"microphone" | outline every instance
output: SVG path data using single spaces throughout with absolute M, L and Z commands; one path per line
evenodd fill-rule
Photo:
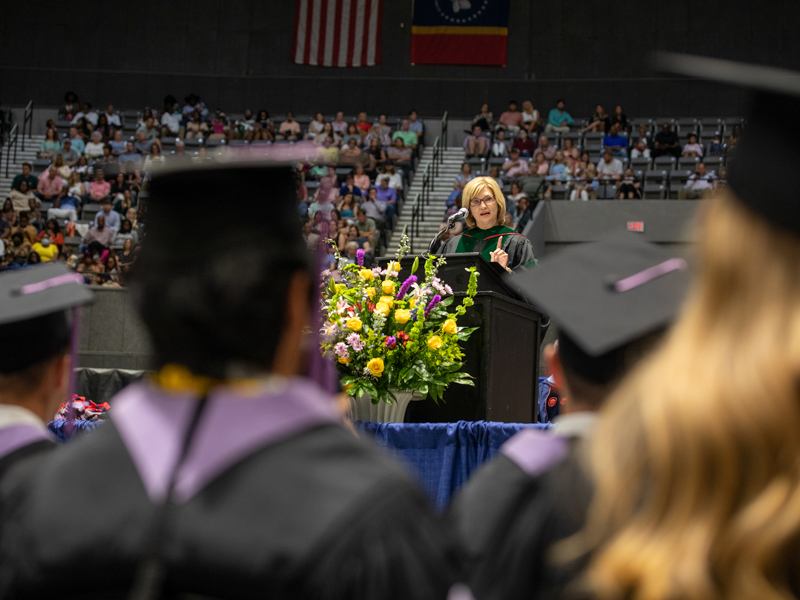
M 461 208 L 458 212 L 448 217 L 448 224 L 454 223 L 457 219 L 461 218 L 465 218 L 469 213 L 468 208 Z

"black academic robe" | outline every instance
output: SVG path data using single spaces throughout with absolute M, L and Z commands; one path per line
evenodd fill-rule
M 172 507 L 162 550 L 167 571 L 163 598 L 198 595 L 204 598 L 427 599 L 444 598 L 456 576 L 457 564 L 445 530 L 405 471 L 368 442 L 358 439 L 338 424 L 329 423 L 307 429 L 254 451 L 215 478 L 187 501 Z M 136 567 L 150 544 L 155 510 L 113 419 L 40 463 L 35 471 L 16 472 L 0 498 L 4 530 L 0 540 L 0 598 L 125 598 Z
M 509 228 L 499 225 L 486 230 L 482 230 L 476 227 L 466 231 L 445 241 L 439 250 L 439 254 L 464 253 L 477 252 L 488 261 L 491 261 L 490 253 L 497 249 L 497 241 L 501 239 L 501 247 L 508 255 L 507 267 L 512 270 L 516 270 L 535 265 L 537 261 L 530 241 L 523 235 Z
M 55 448 L 55 441 L 47 440 L 39 440 L 17 449 L 4 456 L 0 457 L 0 487 L 2 487 L 2 481 L 6 474 L 14 467 L 26 461 L 49 451 Z
M 569 537 L 580 530 L 584 523 L 591 496 L 591 485 L 572 440 L 565 456 L 536 475 L 527 474 L 514 460 L 502 455 L 479 471 L 462 490 L 451 506 L 448 517 L 459 541 L 462 577 L 472 590 L 476 600 L 537 599 L 552 599 L 565 597 L 565 590 L 585 565 L 581 559 L 564 564 L 552 562 L 549 551 L 554 544 Z

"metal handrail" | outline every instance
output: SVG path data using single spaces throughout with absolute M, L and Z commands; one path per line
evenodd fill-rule
M 14 159 L 15 164 L 17 160 L 18 134 L 18 125 L 15 123 L 9 135 L 9 140 L 6 146 L 6 164 L 5 177 L 8 178 L 9 176 L 11 157 L 11 150 L 13 145 Z
M 448 130 L 448 111 L 445 111 L 442 118 L 441 128 L 442 144 L 444 149 L 448 149 L 448 144 L 447 140 L 448 138 L 447 134 Z
M 25 109 L 23 121 L 22 134 L 22 151 L 25 152 L 25 135 L 26 127 L 28 130 L 28 137 L 32 139 L 33 111 L 33 99 L 28 104 Z
M 442 154 L 440 146 L 440 138 L 438 135 L 434 141 L 432 155 L 432 160 L 434 175 L 438 177 L 439 173 L 439 167 L 441 163 Z

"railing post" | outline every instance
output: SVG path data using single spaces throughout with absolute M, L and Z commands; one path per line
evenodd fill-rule
M 11 158 L 11 146 L 14 145 L 14 160 L 16 163 L 17 157 L 17 146 L 18 130 L 18 126 L 16 123 L 12 128 L 9 137 L 8 145 L 6 155 L 6 167 L 5 176 L 9 177 L 10 164 Z
M 25 152 L 25 137 L 26 125 L 29 125 L 28 129 L 29 131 L 28 133 L 29 137 L 32 137 L 33 106 L 32 99 L 28 104 L 25 110 L 23 121 L 22 136 L 22 151 Z
M 446 149 L 448 148 L 448 138 L 447 134 L 448 126 L 448 111 L 445 111 L 442 120 L 441 131 L 442 129 L 443 148 Z

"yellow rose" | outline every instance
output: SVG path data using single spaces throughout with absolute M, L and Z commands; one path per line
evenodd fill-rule
M 348 384 L 347 384 L 342 387 L 343 391 L 343 392 L 347 392 L 354 386 L 352 385 L 354 384 L 350 383 Z
M 346 358 L 342 357 L 339 357 L 338 360 L 339 363 L 344 364 L 346 365 L 350 363 L 352 359 L 350 357 Z
M 394 262 L 393 265 L 393 270 L 396 272 L 400 272 L 402 269 L 402 267 L 400 263 L 398 262 Z
M 384 370 L 384 361 L 380 358 L 373 358 L 367 363 L 367 367 L 372 375 L 376 377 L 380 377 Z
M 361 269 L 360 271 L 360 275 L 365 281 L 369 281 L 372 279 L 373 275 L 371 270 L 369 269 Z
M 373 299 L 375 295 L 375 289 L 371 287 L 370 287 L 366 289 L 366 294 L 369 299 Z
M 454 319 L 447 319 L 443 325 L 442 329 L 444 333 L 452 334 L 456 334 L 458 330 L 456 322 Z
M 409 306 L 410 308 L 414 308 L 416 304 L 416 300 L 415 298 L 411 298 L 410 300 L 409 298 Z
M 390 306 L 383 302 L 378 302 L 375 308 L 375 312 L 379 313 L 385 317 L 389 315 L 390 310 Z
M 382 296 L 379 300 L 379 302 L 383 303 L 389 306 L 390 308 L 393 307 L 394 299 L 390 296 Z
M 427 344 L 428 348 L 432 350 L 438 350 L 444 344 L 439 336 L 435 335 L 428 339 Z
M 411 318 L 411 314 L 409 310 L 403 309 L 397 309 L 394 313 L 395 320 L 400 324 L 404 324 L 408 322 Z
M 356 332 L 361 330 L 362 326 L 362 321 L 358 317 L 354 317 L 349 319 L 346 323 L 347 327 L 352 331 Z
M 395 283 L 388 280 L 384 280 L 381 286 L 383 293 L 394 297 L 395 291 Z

